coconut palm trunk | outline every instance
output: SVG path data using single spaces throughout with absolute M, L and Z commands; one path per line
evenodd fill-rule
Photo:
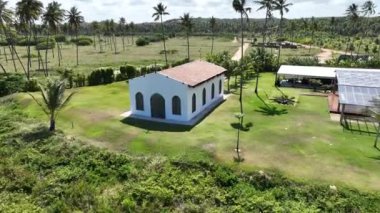
M 374 143 L 374 147 L 377 148 L 378 148 L 378 143 L 380 136 L 380 121 L 378 124 L 377 131 L 377 135 Z
M 32 38 L 32 24 L 33 23 L 29 22 L 29 33 L 28 37 L 27 54 L 27 78 L 28 82 L 30 79 L 30 75 L 31 61 L 31 50 L 30 45 L 31 47 L 30 43 Z
M 49 113 L 51 113 L 50 118 L 50 124 L 49 131 L 55 131 L 56 129 L 55 113 L 55 112 L 54 110 Z
M 122 39 L 123 51 L 125 51 L 125 38 L 124 31 L 123 29 L 122 35 Z
M 244 36 L 243 17 L 243 13 L 241 13 L 241 32 L 241 50 L 240 67 L 240 93 L 239 95 L 240 109 L 241 114 L 245 113 L 243 111 L 242 94 L 243 96 L 243 64 L 244 46 Z
M 61 64 L 61 56 L 62 58 L 61 52 L 61 48 L 59 42 L 56 42 L 57 46 L 58 61 L 58 65 L 60 68 Z
M 11 54 L 11 58 L 14 68 L 14 69 L 17 74 L 17 69 L 16 62 L 14 56 L 14 52 L 12 47 L 10 46 L 12 45 L 9 45 L 9 49 Z
M 215 37 L 214 32 L 212 32 L 212 39 L 211 52 L 211 56 L 213 54 L 214 48 L 214 35 Z
M 79 54 L 78 39 L 78 31 L 77 27 L 75 27 L 76 35 L 76 42 L 77 40 L 76 45 L 76 57 L 77 67 L 79 64 Z
M 165 30 L 163 23 L 162 15 L 159 17 L 161 17 L 161 21 L 162 35 L 163 43 L 164 47 L 165 61 L 167 67 L 168 64 L 167 54 L 166 45 Z
M 0 62 L 0 66 L 4 73 L 4 74 L 8 74 L 7 73 L 5 69 L 1 63 Z
M 187 36 L 187 47 L 188 61 L 190 61 L 190 48 L 189 37 L 189 33 L 188 30 L 186 34 Z
M 6 49 L 4 45 L 3 49 L 3 53 L 6 60 L 6 63 L 8 63 L 8 57 L 7 59 Z
M 46 78 L 49 74 L 48 73 L 48 56 L 49 44 L 50 34 L 48 31 L 47 36 L 46 46 L 45 55 L 45 76 Z

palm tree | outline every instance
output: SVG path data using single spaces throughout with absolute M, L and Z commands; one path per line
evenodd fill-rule
M 189 39 L 190 33 L 192 29 L 193 25 L 192 20 L 192 18 L 189 13 L 185 13 L 181 18 L 180 16 L 181 24 L 186 31 L 187 43 L 187 50 L 188 56 L 187 60 L 190 61 L 190 46 Z
M 71 29 L 75 31 L 76 39 L 76 55 L 77 67 L 79 64 L 79 57 L 78 38 L 78 29 L 80 25 L 80 24 L 84 22 L 84 18 L 85 17 L 81 16 L 81 12 L 74 6 L 68 11 L 66 16 L 68 21 L 68 23 Z
M 289 12 L 289 7 L 293 5 L 293 3 L 287 3 L 287 0 L 275 0 L 274 3 L 274 10 L 278 10 L 280 14 L 280 24 L 279 28 L 281 38 L 283 34 L 283 22 L 284 12 L 287 13 Z
M 250 7 L 246 7 L 246 1 L 244 0 L 234 0 L 232 5 L 235 11 L 239 13 L 240 13 L 240 17 L 241 43 L 241 49 L 240 68 L 240 94 L 239 98 L 240 106 L 240 113 L 243 114 L 243 104 L 242 100 L 243 86 L 243 65 L 244 45 L 244 18 L 246 18 L 248 22 L 249 18 L 247 13 L 251 12 L 251 8 Z
M 47 38 L 46 43 L 47 41 L 45 56 L 45 74 L 47 77 L 48 73 L 48 62 L 47 57 L 49 46 L 49 41 L 50 31 L 51 31 L 56 35 L 58 31 L 60 25 L 64 18 L 65 12 L 65 10 L 61 9 L 61 4 L 55 1 L 54 1 L 50 3 L 49 3 L 44 14 L 43 14 L 42 18 L 44 22 L 47 26 L 48 27 L 47 32 Z M 58 58 L 59 62 L 59 67 L 60 65 L 60 55 Z
M 166 12 L 167 6 L 165 6 L 161 3 L 160 3 L 155 7 L 153 7 L 155 13 L 153 13 L 152 17 L 156 18 L 153 20 L 156 21 L 160 20 L 161 24 L 162 37 L 163 41 L 165 57 L 166 67 L 168 64 L 167 53 L 166 49 L 166 45 L 165 30 L 163 22 L 163 16 L 166 15 L 170 15 L 168 14 L 170 13 Z
M 215 29 L 216 27 L 216 19 L 213 17 L 212 16 L 210 20 L 210 24 L 212 35 L 212 42 L 211 51 L 211 55 L 213 54 L 214 46 Z
M 278 10 L 280 13 L 280 20 L 279 33 L 281 38 L 283 35 L 283 22 L 284 12 L 288 13 L 289 11 L 289 7 L 293 5 L 292 3 L 287 3 L 287 0 L 275 0 L 274 3 L 274 10 Z M 281 51 L 281 43 L 278 50 L 278 66 L 280 65 Z
M 257 11 L 262 10 L 266 10 L 265 23 L 264 22 L 263 37 L 263 44 L 265 45 L 266 41 L 266 35 L 268 26 L 268 19 L 272 18 L 272 13 L 274 6 L 274 0 L 258 0 L 260 1 L 255 1 L 253 2 L 259 5 L 259 7 Z M 265 46 L 264 45 L 263 47 L 265 50 Z
M 50 125 L 49 130 L 51 131 L 55 131 L 56 127 L 56 120 L 57 116 L 61 109 L 65 107 L 68 103 L 74 94 L 74 93 L 69 94 L 66 99 L 64 98 L 65 90 L 65 82 L 62 80 L 54 79 L 56 80 L 48 79 L 46 86 L 39 85 L 43 102 L 41 102 L 31 94 L 30 95 L 33 99 L 42 109 L 45 114 L 49 117 L 50 121 Z
M 13 64 L 15 72 L 17 72 L 17 70 L 16 63 L 14 58 L 14 54 L 18 54 L 17 53 L 14 47 L 14 43 L 15 39 L 12 33 L 9 33 L 9 25 L 12 24 L 13 20 L 13 12 L 12 10 L 7 8 L 7 1 L 0 0 L 0 27 L 5 36 L 8 43 L 9 51 L 10 49 Z M 6 56 L 5 49 L 4 47 L 4 53 L 6 58 Z M 4 68 L 3 70 L 5 72 L 6 72 Z M 23 65 L 21 62 L 20 60 L 21 65 Z M 24 71 L 25 73 L 25 68 Z
M 27 79 L 30 80 L 31 55 L 30 45 L 32 36 L 32 28 L 34 24 L 34 23 L 39 17 L 42 14 L 43 6 L 42 2 L 38 0 L 22 0 L 16 3 L 16 15 L 18 16 L 19 20 L 27 29 L 29 36 L 28 34 L 27 55 L 28 60 L 27 63 Z
M 311 49 L 313 42 L 314 44 L 315 33 L 319 28 L 318 22 L 316 21 L 314 17 L 311 18 L 311 23 L 310 28 L 312 32 L 311 31 L 312 35 L 312 36 L 309 48 L 309 54 L 311 53 Z
M 265 23 L 264 24 L 263 35 L 263 43 L 262 52 L 265 56 L 266 35 L 267 37 L 268 19 L 272 19 L 272 13 L 274 6 L 274 0 L 260 0 L 258 1 L 253 1 L 257 4 L 259 4 L 259 7 L 257 11 L 266 9 Z M 255 93 L 258 94 L 259 75 L 259 72 L 264 70 L 257 70 L 256 79 Z M 264 65 L 265 61 L 263 59 L 262 63 L 262 67 L 264 67 Z
M 369 0 L 365 2 L 362 6 L 362 11 L 361 11 L 366 18 L 367 16 L 367 21 L 366 28 L 367 26 L 366 30 L 367 29 L 369 28 L 369 24 L 370 16 L 374 15 L 375 13 L 376 15 L 376 6 L 373 1 Z M 367 31 L 364 32 L 367 33 Z
M 294 36 L 296 29 L 297 31 L 297 25 L 296 21 L 291 21 L 290 24 L 289 28 L 291 36 L 291 41 L 294 42 L 294 40 L 295 34 Z
M 366 17 L 366 21 L 364 33 L 363 37 L 364 39 L 367 35 L 367 30 L 371 27 L 369 26 L 370 16 L 376 14 L 376 9 L 375 11 L 376 6 L 371 0 L 367 0 L 362 6 L 362 12 L 364 17 Z M 359 47 L 358 54 L 359 54 L 360 49 L 360 45 Z
M 123 50 L 124 52 L 125 50 L 125 31 L 126 19 L 123 17 L 121 17 L 119 21 L 119 31 L 121 31 L 122 38 Z
M 117 54 L 117 44 L 115 34 L 115 23 L 113 19 L 111 19 L 109 23 L 110 25 L 111 40 L 113 44 L 114 48 L 114 54 Z
M 358 5 L 353 3 L 346 9 L 346 13 L 345 13 L 347 17 L 352 29 L 357 29 L 358 26 L 357 26 L 360 20 L 360 18 L 359 13 L 360 15 L 359 7 Z M 353 43 L 351 43 L 350 46 L 353 46 Z M 352 42 L 354 41 L 352 38 Z
M 99 27 L 99 23 L 97 21 L 93 21 L 92 23 L 91 21 L 91 26 L 93 34 L 93 38 L 94 44 L 93 44 L 95 51 L 96 49 L 96 36 L 98 35 Z
M 132 46 L 134 43 L 134 32 L 135 26 L 134 22 L 132 22 L 129 24 L 129 28 L 131 32 L 131 34 Z
M 331 17 L 330 22 L 330 27 L 332 36 L 333 35 L 335 34 L 336 22 L 337 22 L 335 17 Z

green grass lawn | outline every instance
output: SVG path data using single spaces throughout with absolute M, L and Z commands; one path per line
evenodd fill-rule
M 245 85 L 244 96 L 245 123 L 252 123 L 253 127 L 241 134 L 241 141 L 243 154 L 245 161 L 238 166 L 233 161 L 237 130 L 232 127 L 237 121 L 233 114 L 239 111 L 238 96 L 234 93 L 211 114 L 195 127 L 191 129 L 124 120 L 120 117 L 121 113 L 129 110 L 129 98 L 128 85 L 124 83 L 116 83 L 104 86 L 80 88 L 69 105 L 60 114 L 57 123 L 58 127 L 64 130 L 68 134 L 82 139 L 87 143 L 120 152 L 124 151 L 133 154 L 162 154 L 170 156 L 186 155 L 187 157 L 196 159 L 209 158 L 239 169 L 248 169 L 277 170 L 289 177 L 299 180 L 314 181 L 323 181 L 329 184 L 344 184 L 364 190 L 380 190 L 380 152 L 372 147 L 374 136 L 346 131 L 337 123 L 330 120 L 326 97 L 308 96 L 301 95 L 310 91 L 290 88 L 278 90 L 273 86 L 274 74 L 266 73 L 260 77 L 259 91 L 260 97 L 254 95 L 254 88 L 255 82 L 249 82 Z M 34 117 L 47 121 L 47 117 L 43 114 L 27 94 L 20 94 L 17 98 L 28 113 Z M 281 91 L 298 99 L 296 106 L 282 106 L 273 103 L 269 98 L 281 94 Z
M 76 49 L 75 45 L 63 45 L 62 52 L 63 59 L 61 67 L 69 67 L 80 73 L 88 73 L 99 67 L 105 67 L 109 66 L 114 67 L 118 67 L 126 63 L 130 63 L 134 65 L 148 65 L 156 63 L 164 63 L 164 55 L 160 54 L 160 51 L 163 50 L 163 46 L 162 42 L 156 42 L 146 46 L 138 47 L 134 44 L 132 45 L 131 37 L 126 37 L 125 41 L 127 50 L 123 51 L 122 40 L 119 36 L 117 39 L 117 55 L 109 46 L 105 47 L 103 44 L 104 53 L 100 53 L 100 49 L 98 43 L 96 49 L 92 46 L 87 46 L 79 47 L 79 66 L 76 66 Z M 208 37 L 190 37 L 190 54 L 192 59 L 204 58 L 211 50 L 211 39 Z M 186 38 L 178 37 L 167 40 L 167 50 L 177 50 L 179 53 L 167 55 L 170 62 L 181 60 L 187 57 L 187 51 Z M 228 51 L 233 54 L 238 50 L 239 44 L 237 43 L 233 43 L 230 39 L 220 37 L 215 39 L 214 52 Z M 55 50 L 55 59 L 51 51 L 48 52 L 48 65 L 49 69 L 55 70 L 58 66 L 57 47 Z M 16 49 L 25 66 L 27 62 L 27 56 L 26 47 L 18 47 Z M 35 70 L 38 69 L 37 51 L 32 47 L 32 55 L 36 56 L 32 60 L 32 74 L 36 74 Z M 6 64 L 4 61 L 3 65 L 8 72 L 14 72 L 13 63 L 9 60 Z M 3 54 L 3 49 L 1 49 L 0 59 L 5 61 L 5 57 Z M 23 72 L 20 64 L 17 62 L 18 72 Z M 7 48 L 7 58 L 11 60 L 11 56 Z M 45 61 L 45 51 L 41 51 L 43 58 L 44 63 Z M 42 74 L 42 70 L 38 73 Z M 138 36 L 133 39 L 136 40 Z

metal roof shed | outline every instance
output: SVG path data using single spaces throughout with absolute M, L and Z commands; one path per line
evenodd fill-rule
M 337 75 L 339 91 L 339 95 L 340 103 L 343 104 L 360 106 L 369 107 L 373 106 L 372 102 L 375 98 L 380 97 L 380 71 L 365 71 L 361 70 L 357 71 L 349 70 L 337 70 Z
M 365 113 L 365 110 L 369 108 L 374 106 L 373 102 L 376 98 L 380 97 L 380 71 L 376 70 L 364 70 L 344 69 L 336 70 L 337 76 L 339 92 L 339 103 L 341 106 L 341 118 L 340 120 L 342 125 L 348 126 L 347 125 L 346 117 L 345 113 L 350 113 L 361 114 Z M 343 119 L 346 122 L 343 124 Z

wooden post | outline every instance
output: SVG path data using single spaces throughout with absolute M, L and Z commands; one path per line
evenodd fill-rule
M 345 104 L 342 104 L 342 108 L 341 112 L 340 116 L 341 114 L 340 119 L 340 123 L 343 127 L 347 127 L 343 124 L 343 120 L 345 116 L 344 113 L 345 108 Z

